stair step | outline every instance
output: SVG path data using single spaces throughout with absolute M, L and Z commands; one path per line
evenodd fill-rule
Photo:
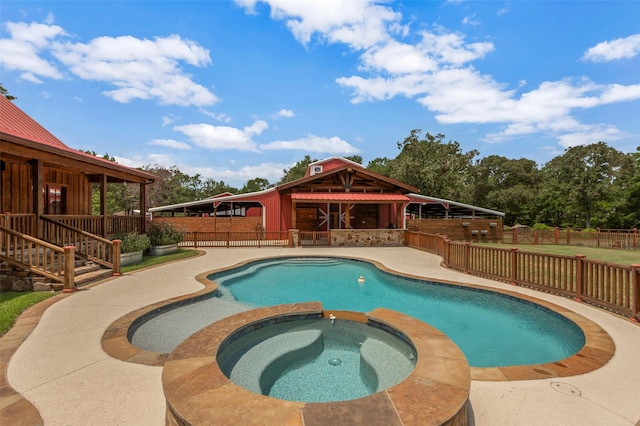
M 75 276 L 77 276 L 89 273 L 95 271 L 100 270 L 103 268 L 101 266 L 93 263 L 89 264 L 88 264 L 74 268 Z
M 78 287 L 89 283 L 95 281 L 101 280 L 112 276 L 112 270 L 99 268 L 99 269 L 79 275 L 75 275 L 75 286 Z

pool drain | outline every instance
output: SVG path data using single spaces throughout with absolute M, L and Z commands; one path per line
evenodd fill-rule
M 333 358 L 329 359 L 328 363 L 333 366 L 339 366 L 342 362 L 342 360 L 338 358 Z

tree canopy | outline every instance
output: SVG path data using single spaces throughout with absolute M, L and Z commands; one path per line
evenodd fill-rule
M 422 134 L 420 130 L 412 130 L 407 138 L 396 144 L 400 152 L 396 158 L 375 158 L 366 165 L 368 169 L 419 188 L 421 194 L 471 204 L 505 213 L 505 224 L 542 224 L 553 226 L 620 228 L 640 227 L 640 146 L 635 153 L 625 154 L 602 142 L 572 147 L 540 167 L 533 161 L 525 158 L 515 159 L 494 155 L 475 160 L 478 152 L 474 150 L 464 152 L 457 141 L 447 140 L 443 134 Z M 204 178 L 198 174 L 190 176 L 182 172 L 175 166 L 168 168 L 156 165 L 147 165 L 141 169 L 158 176 L 158 180 L 147 188 L 147 204 L 151 207 L 174 204 L 202 199 L 227 192 L 238 194 L 265 190 L 275 185 L 260 177 L 249 179 L 240 190 L 223 182 Z M 107 212 L 125 211 L 138 204 L 139 192 L 135 186 L 109 184 L 107 195 Z M 288 169 L 283 170 L 283 176 L 277 184 L 283 184 L 303 177 L 309 165 L 317 160 L 307 155 Z M 362 156 L 351 156 L 346 158 L 362 165 Z M 99 193 L 94 192 L 94 210 L 99 208 Z M 102 157 L 114 161 L 108 153 Z

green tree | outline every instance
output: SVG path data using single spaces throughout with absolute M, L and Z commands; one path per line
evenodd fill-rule
M 319 160 L 314 159 L 312 160 L 310 156 L 306 155 L 303 160 L 299 161 L 289 169 L 283 170 L 284 175 L 278 183 L 279 185 L 290 182 L 294 180 L 302 178 L 305 174 L 308 167 L 308 165 Z
M 6 89 L 2 83 L 0 83 L 0 95 L 4 96 L 7 99 L 11 101 L 13 101 L 17 99 L 18 98 L 10 94 L 8 90 Z
M 349 156 L 343 157 L 346 159 L 352 161 L 356 163 L 361 164 L 363 163 L 363 159 L 362 156 L 358 155 L 351 155 L 353 156 Z
M 379 157 L 370 161 L 367 166 L 367 169 L 377 173 L 382 174 L 389 177 L 389 165 L 390 159 L 386 157 Z
M 522 158 L 517 160 L 495 155 L 491 155 L 478 161 L 473 169 L 473 204 L 505 212 L 505 223 L 512 224 L 518 223 L 527 224 L 534 223 L 527 208 L 537 193 L 540 182 L 540 171 L 534 161 Z
M 470 188 L 472 177 L 473 159 L 479 151 L 473 150 L 464 153 L 457 141 L 451 141 L 445 142 L 445 135 L 441 134 L 433 135 L 426 133 L 424 138 L 421 138 L 421 130 L 412 130 L 409 136 L 402 142 L 396 143 L 401 152 L 395 159 L 389 162 L 389 176 L 418 188 L 421 194 L 465 202 L 470 202 L 472 198 Z
M 240 189 L 240 193 L 248 193 L 260 191 L 268 189 L 271 185 L 267 179 L 261 178 L 255 178 L 246 182 L 244 186 Z
M 544 187 L 538 198 L 538 204 L 541 208 L 541 222 L 553 225 L 566 225 L 590 228 L 594 226 L 609 227 L 621 216 L 617 213 L 628 197 L 628 186 L 636 169 L 632 156 L 620 152 L 601 141 L 596 143 L 568 148 L 563 155 L 555 157 L 542 168 Z M 549 223 L 550 218 L 555 222 Z

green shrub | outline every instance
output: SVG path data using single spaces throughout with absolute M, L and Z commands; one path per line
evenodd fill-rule
M 544 230 L 550 230 L 555 228 L 542 223 L 535 223 L 532 227 L 533 229 Z
M 160 246 L 164 245 L 177 244 L 183 240 L 183 233 L 176 229 L 169 223 L 162 223 L 158 224 L 152 222 L 149 227 L 148 234 L 150 241 L 151 246 Z
M 150 246 L 150 241 L 149 237 L 145 234 L 140 234 L 133 232 L 116 238 L 122 240 L 121 247 L 121 253 L 131 253 L 136 252 L 143 251 L 147 250 Z

